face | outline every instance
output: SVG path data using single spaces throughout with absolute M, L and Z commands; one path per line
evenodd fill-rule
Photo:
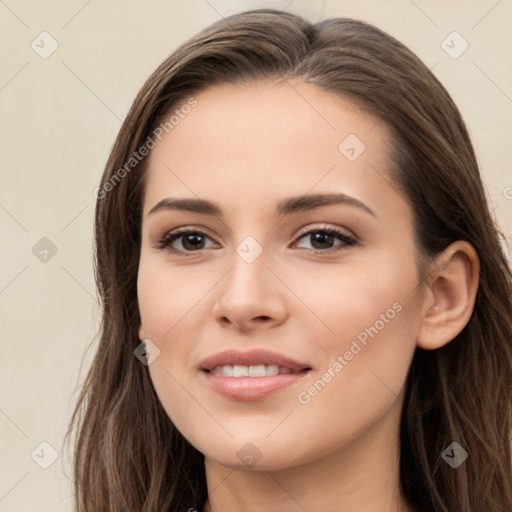
M 400 399 L 415 346 L 421 303 L 411 209 L 386 172 L 393 166 L 388 157 L 390 138 L 386 126 L 358 109 L 348 98 L 296 80 L 292 87 L 286 83 L 268 82 L 211 88 L 193 97 L 198 102 L 151 151 L 143 203 L 142 242 L 138 281 L 138 298 L 141 317 L 140 338 L 150 340 L 161 351 L 148 368 L 162 406 L 179 431 L 205 456 L 229 467 L 249 467 L 248 460 L 258 461 L 254 469 L 287 468 L 320 458 L 357 440 L 391 415 L 398 419 Z M 170 203 L 184 198 L 204 206 L 190 210 L 192 203 Z

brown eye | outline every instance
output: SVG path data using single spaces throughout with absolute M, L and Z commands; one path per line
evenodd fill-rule
M 330 252 L 341 250 L 347 247 L 357 245 L 357 243 L 355 239 L 338 230 L 332 228 L 314 229 L 302 234 L 297 240 L 304 238 L 308 239 L 312 247 L 311 249 L 305 249 L 315 253 Z M 336 238 L 342 242 L 333 246 Z
M 206 249 L 205 244 L 206 239 L 211 239 L 204 232 L 187 229 L 168 233 L 157 242 L 156 247 L 160 249 L 166 249 L 176 253 L 199 252 L 204 249 Z M 181 247 L 172 246 L 176 240 Z

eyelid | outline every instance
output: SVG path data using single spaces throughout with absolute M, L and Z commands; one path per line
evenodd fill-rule
M 352 231 L 344 227 L 334 225 L 330 225 L 326 223 L 322 223 L 318 225 L 309 226 L 300 231 L 295 237 L 295 241 L 296 240 L 307 234 L 308 234 L 312 231 L 321 231 L 325 230 L 327 231 L 331 230 L 339 232 L 347 237 L 352 238 L 357 242 L 359 242 L 359 237 Z

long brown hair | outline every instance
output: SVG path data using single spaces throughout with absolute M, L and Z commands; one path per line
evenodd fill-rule
M 351 98 L 387 125 L 394 135 L 392 180 L 412 206 L 418 251 L 425 259 L 432 258 L 456 240 L 466 240 L 474 246 L 480 259 L 480 280 L 473 314 L 461 334 L 440 349 L 428 351 L 417 347 L 407 378 L 400 431 L 400 485 L 407 500 L 416 510 L 443 512 L 510 512 L 512 508 L 512 470 L 511 447 L 512 415 L 512 274 L 500 242 L 502 237 L 489 210 L 471 141 L 459 111 L 446 90 L 423 63 L 401 43 L 376 27 L 350 18 L 329 19 L 313 24 L 299 16 L 270 9 L 260 9 L 232 15 L 208 27 L 176 50 L 152 74 L 137 95 L 115 141 L 101 181 L 95 213 L 95 275 L 102 308 L 102 320 L 99 344 L 66 433 L 67 440 L 75 427 L 74 470 L 75 512 L 180 511 L 195 508 L 201 511 L 207 495 L 204 458 L 174 427 L 156 396 L 147 368 L 134 357 L 140 321 L 136 285 L 141 239 L 141 205 L 147 158 L 131 160 L 171 112 L 202 90 L 215 84 L 245 82 L 269 78 L 297 78 Z M 442 452 L 455 440 L 467 451 L 469 458 L 455 470 L 442 459 Z

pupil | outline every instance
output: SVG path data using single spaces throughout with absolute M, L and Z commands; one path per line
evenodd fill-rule
M 333 243 L 332 242 L 333 235 L 327 234 L 317 233 L 311 236 L 313 236 L 313 241 L 312 246 L 316 248 L 322 249 L 323 248 L 321 244 L 323 243 L 325 244 L 327 240 L 329 243 Z M 316 247 L 317 243 L 320 243 L 320 247 Z
M 187 249 L 197 249 L 200 244 L 201 244 L 202 240 L 201 241 L 202 236 L 198 234 L 190 234 L 185 236 L 183 242 L 183 246 Z M 191 240 L 193 242 L 190 244 Z M 189 247 L 186 246 L 189 245 Z

